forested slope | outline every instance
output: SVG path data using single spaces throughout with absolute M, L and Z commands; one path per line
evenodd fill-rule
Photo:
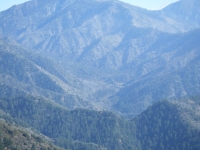
M 190 99 L 182 99 L 182 102 L 178 101 L 171 102 L 169 101 L 165 101 L 159 102 L 155 104 L 144 112 L 135 118 L 137 129 L 137 137 L 141 143 L 142 149 L 157 150 L 180 150 L 184 149 L 197 150 L 200 148 L 200 131 L 199 124 L 200 118 L 199 109 L 200 107 L 199 98 L 194 98 Z
M 79 109 L 69 111 L 48 101 L 46 101 L 40 98 L 35 98 L 31 96 L 24 96 L 22 97 L 1 99 L 0 104 L 0 109 L 5 112 L 9 113 L 16 123 L 26 126 L 30 126 L 45 135 L 55 140 L 55 143 L 66 148 L 70 148 L 75 149 L 78 147 L 87 147 L 91 149 L 95 147 L 99 147 L 110 150 L 117 149 L 125 150 L 128 149 L 133 149 L 137 148 L 138 144 L 135 136 L 135 127 L 133 122 L 130 122 L 113 114 L 109 112 L 99 111 L 95 111 Z
M 101 111 L 83 110 L 85 109 L 68 110 L 52 103 L 52 102 L 30 96 L 20 96 L 22 97 L 10 98 L 2 98 L 0 102 L 0 109 L 8 116 L 4 115 L 4 119 L 9 118 L 8 115 L 12 118 L 10 122 L 14 122 L 20 125 L 33 128 L 50 138 L 55 140 L 55 144 L 70 149 L 92 149 L 124 150 L 133 149 L 142 150 L 140 149 L 165 150 L 172 149 L 176 150 L 185 149 L 191 149 L 196 150 L 200 148 L 200 129 L 199 125 L 200 117 L 199 110 L 200 108 L 199 97 L 187 98 L 178 100 L 170 101 L 167 100 L 159 102 L 150 107 L 145 111 L 131 120 L 125 119 L 109 112 Z

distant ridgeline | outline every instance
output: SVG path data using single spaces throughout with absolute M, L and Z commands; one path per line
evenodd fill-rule
M 136 149 L 140 150 L 145 149 L 157 150 L 162 150 L 175 149 L 173 150 L 187 149 L 198 150 L 200 147 L 200 128 L 199 124 L 200 118 L 199 110 L 200 106 L 199 98 L 184 99 L 180 101 L 162 101 L 155 104 L 139 115 L 132 120 L 123 119 L 109 112 L 78 109 L 69 111 L 48 101 L 30 96 L 24 96 L 26 97 L 8 98 L 2 98 L 0 102 L 1 116 L 6 120 L 16 123 L 25 127 L 30 127 L 40 132 L 46 136 L 54 140 L 54 143 L 59 146 L 69 149 L 84 149 L 88 150 L 93 149 L 123 150 Z

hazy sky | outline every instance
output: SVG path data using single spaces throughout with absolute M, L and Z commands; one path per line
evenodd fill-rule
M 153 10 L 160 9 L 166 6 L 171 3 L 178 1 L 179 0 L 121 0 L 121 1 L 132 4 L 133 5 L 138 6 L 149 9 Z M 0 4 L 0 11 L 2 11 L 6 9 L 7 9 L 13 5 L 22 3 L 26 1 L 29 1 L 27 0 L 0 0 L 1 1 Z

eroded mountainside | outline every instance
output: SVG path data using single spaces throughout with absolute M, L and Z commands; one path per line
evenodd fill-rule
M 171 149 L 178 150 L 186 149 L 199 150 L 200 146 L 200 105 L 199 101 L 200 89 L 200 46 L 199 42 L 200 36 L 200 23 L 199 12 L 200 4 L 198 0 L 182 0 L 172 4 L 159 11 L 150 11 L 114 0 L 32 0 L 22 4 L 14 6 L 7 10 L 0 13 L 0 118 L 4 119 L 4 123 L 0 122 L 0 149 L 55 149 L 55 147 L 42 141 L 42 137 L 37 137 L 16 127 L 32 129 L 42 134 L 45 138 L 49 138 L 51 142 L 66 149 L 77 150 L 133 150 L 167 150 Z M 125 119 L 122 115 L 130 117 Z
M 198 41 L 200 37 L 200 29 L 187 33 L 178 35 L 168 35 L 164 37 L 160 37 L 158 41 L 141 57 L 140 62 L 142 62 L 135 72 L 137 73 L 141 73 L 141 77 L 139 81 L 134 79 L 126 84 L 124 88 L 121 89 L 113 99 L 119 99 L 117 103 L 113 105 L 115 110 L 116 109 L 126 113 L 135 113 L 142 111 L 146 106 L 150 105 L 153 101 L 168 98 L 168 99 L 177 97 L 178 98 L 187 96 L 200 95 L 199 90 L 200 66 L 200 51 L 199 53 L 200 46 Z
M 75 107 L 91 107 L 84 99 L 84 94 L 81 94 L 81 99 L 78 95 L 80 88 L 84 88 L 76 84 L 81 81 L 75 79 L 72 74 L 61 67 L 59 65 L 48 59 L 39 55 L 38 53 L 34 53 L 27 50 L 23 48 L 10 39 L 1 36 L 0 43 L 0 76 L 1 88 L 0 92 L 2 97 L 13 97 L 26 94 L 30 94 L 34 96 L 39 96 L 47 98 L 47 99 L 55 101 L 60 104 L 68 108 L 72 109 Z
M 32 82 L 29 92 L 52 99 L 56 102 L 63 105 L 68 108 L 74 108 L 78 107 L 87 108 L 112 110 L 127 115 L 135 115 L 143 111 L 155 101 L 165 98 L 179 97 L 199 94 L 199 84 L 198 80 L 199 72 L 199 65 L 198 61 L 199 53 L 199 46 L 198 42 L 199 36 L 199 2 L 195 0 L 182 0 L 170 5 L 162 10 L 158 11 L 150 11 L 123 3 L 118 1 L 102 0 L 99 1 L 95 0 L 90 1 L 84 0 L 57 0 L 45 1 L 33 0 L 23 4 L 14 6 L 7 10 L 0 13 L 0 31 L 1 35 L 10 37 L 22 46 L 37 53 L 44 58 L 52 58 L 51 63 L 46 62 L 45 67 L 43 63 L 37 64 L 32 66 L 39 70 L 36 75 L 26 69 L 11 69 L 12 73 L 12 83 L 19 84 L 17 90 L 29 89 L 19 80 L 19 75 L 26 72 L 28 83 Z M 9 80 L 3 78 L 10 77 L 11 73 L 6 70 L 8 64 L 2 66 L 2 83 Z M 17 53 L 24 58 L 23 50 Z M 52 69 L 57 72 L 52 73 Z M 31 59 L 31 56 L 25 59 Z M 10 56 L 9 60 L 13 60 Z

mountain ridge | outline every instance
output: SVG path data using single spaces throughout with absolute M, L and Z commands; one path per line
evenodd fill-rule
M 200 147 L 199 138 L 200 131 L 199 126 L 200 114 L 198 112 L 200 106 L 199 101 L 199 97 L 194 97 L 182 99 L 175 99 L 174 101 L 166 100 L 155 103 L 139 115 L 129 120 L 128 120 L 110 112 L 104 111 L 98 111 L 82 109 L 69 110 L 55 105 L 50 102 L 43 99 L 25 95 L 20 97 L 6 98 L 0 98 L 0 109 L 13 118 L 13 122 L 31 127 L 54 140 L 54 143 L 64 148 L 75 150 L 79 148 L 88 150 L 99 149 L 106 149 L 110 150 L 115 149 L 122 149 L 126 150 L 131 149 L 135 149 L 139 150 L 144 149 L 170 149 L 174 148 L 179 149 L 187 149 L 191 148 L 196 150 Z
M 66 149 L 97 150 L 125 150 L 134 149 L 138 150 L 145 149 L 153 150 L 178 149 L 191 149 L 198 150 L 200 146 L 200 130 L 199 126 L 200 114 L 199 92 L 200 78 L 200 47 L 199 43 L 200 35 L 198 12 L 198 2 L 194 0 L 182 0 L 158 11 L 150 11 L 117 1 L 105 0 L 65 0 L 54 0 L 46 1 L 33 0 L 16 6 L 0 13 L 0 119 L 16 125 L 33 129 L 47 137 L 54 140 L 55 144 Z M 6 143 L 10 146 L 8 141 L 1 138 L 2 129 L 0 124 L 0 150 Z M 5 134 L 13 133 L 5 128 Z M 185 8 L 186 4 L 192 7 Z
M 150 11 L 137 7 L 132 6 L 118 1 L 87 1 L 40 1 L 34 0 L 11 8 L 6 11 L 0 13 L 0 31 L 2 35 L 11 37 L 22 46 L 46 57 L 50 57 L 57 66 L 63 67 L 63 73 L 59 71 L 61 76 L 54 75 L 45 70 L 43 65 L 40 69 L 36 64 L 37 71 L 41 69 L 44 79 L 48 76 L 51 79 L 63 90 L 70 95 L 67 100 L 66 106 L 71 108 L 89 105 L 89 108 L 93 108 L 111 110 L 128 113 L 139 113 L 144 110 L 155 101 L 165 98 L 170 98 L 174 96 L 186 96 L 190 92 L 187 86 L 186 82 L 182 82 L 183 75 L 190 77 L 191 80 L 186 81 L 194 91 L 198 93 L 198 84 L 192 87 L 193 80 L 190 76 L 195 74 L 195 78 L 198 78 L 198 74 L 193 72 L 189 67 L 188 62 L 197 61 L 196 56 L 199 56 L 197 40 L 199 32 L 197 26 L 193 26 L 190 22 L 178 21 L 164 13 L 169 7 L 174 15 L 179 16 L 179 11 L 177 14 L 172 6 L 176 5 L 181 6 L 181 2 L 174 3 L 160 11 Z M 129 108 L 130 112 L 122 108 L 127 108 L 127 106 L 134 106 L 135 100 L 140 104 L 137 112 L 132 112 L 131 107 Z M 56 99 L 62 104 L 62 97 L 56 95 Z M 70 79 L 65 82 L 64 77 L 70 75 Z M 166 91 L 160 87 L 166 85 Z M 198 65 L 194 66 L 198 73 Z M 191 72 L 187 74 L 184 69 Z M 69 99 L 75 99 L 75 103 Z M 49 97 L 48 92 L 44 95 Z M 175 79 L 170 79 L 171 75 Z M 145 91 L 145 96 L 141 93 Z M 182 87 L 179 90 L 178 85 Z M 136 99 L 128 99 L 131 97 Z M 39 3 L 42 3 L 40 8 Z M 191 39 L 195 40 L 192 43 Z M 180 82 L 177 85 L 176 81 Z
M 45 57 L 27 50 L 18 45 L 14 43 L 10 40 L 3 37 L 0 40 L 0 54 L 1 52 L 0 61 L 1 63 L 0 68 L 1 96 L 6 95 L 4 96 L 10 97 L 18 95 L 28 94 L 28 93 L 36 96 L 40 96 L 45 97 L 50 100 L 52 100 L 64 105 L 69 108 L 71 107 L 73 108 L 76 104 L 80 106 L 80 103 L 83 99 L 79 98 L 77 94 L 78 94 L 77 90 L 81 88 L 74 83 L 81 82 L 74 78 L 71 74 L 61 67 L 60 67 L 52 61 Z M 83 98 L 83 93 L 81 97 Z
M 182 97 L 195 95 L 199 95 L 198 88 L 199 82 L 197 79 L 199 75 L 199 46 L 198 42 L 199 36 L 199 29 L 185 34 L 180 35 L 175 38 L 172 38 L 172 42 L 166 43 L 160 44 L 162 52 L 158 46 L 156 50 L 152 49 L 154 51 L 149 51 L 146 55 L 151 54 L 150 53 L 154 52 L 154 57 L 154 61 L 146 62 L 143 64 L 146 74 L 142 76 L 139 81 L 133 80 L 129 82 L 121 89 L 117 95 L 112 98 L 114 99 L 119 98 L 118 102 L 112 106 L 117 107 L 117 108 L 126 112 L 131 111 L 135 113 L 142 107 L 136 107 L 140 105 L 145 106 L 149 106 L 149 103 L 152 103 L 153 101 L 160 100 L 167 98 L 168 99 L 176 97 Z M 145 68 L 153 64 L 158 64 L 154 70 L 147 72 Z M 163 48 L 162 44 L 167 46 Z M 184 45 L 181 41 L 185 41 Z M 157 55 L 155 55 L 156 53 L 161 53 Z M 141 69 L 141 66 L 138 67 Z M 159 43 L 162 41 L 158 41 Z M 134 109 L 131 108 L 138 108 Z M 164 39 L 165 42 L 165 36 Z

